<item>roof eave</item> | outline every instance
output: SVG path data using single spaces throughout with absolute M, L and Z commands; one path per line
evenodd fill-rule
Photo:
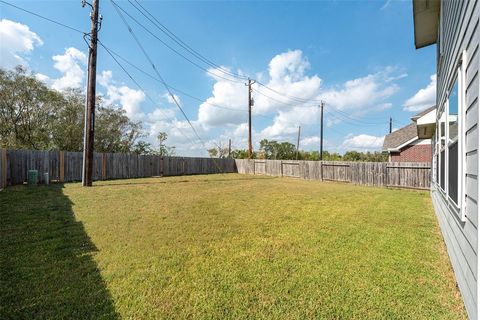
M 413 15 L 414 27 L 415 45 L 416 49 L 422 48 L 437 43 L 438 28 L 440 9 L 440 0 L 413 0 Z

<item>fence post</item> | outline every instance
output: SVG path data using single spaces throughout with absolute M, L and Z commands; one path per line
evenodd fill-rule
M 388 176 L 387 174 L 388 168 L 387 163 L 382 163 L 383 177 L 383 186 L 387 186 L 388 184 L 387 180 Z
M 284 161 L 280 160 L 281 173 L 281 177 L 283 177 L 283 162 Z
M 1 176 L 2 178 L 0 182 L 0 189 L 6 188 L 7 184 L 7 150 L 5 149 L 0 149 L 1 153 L 1 160 L 0 162 L 2 165 L 0 169 L 2 173 Z
M 102 180 L 106 180 L 107 178 L 107 174 L 106 170 L 107 166 L 106 161 L 106 153 L 102 153 Z
M 164 157 L 160 157 L 159 160 L 160 158 L 160 176 L 162 176 L 163 178 L 164 172 Z
M 64 155 L 64 151 L 60 151 L 59 156 L 59 170 L 60 176 L 59 178 L 61 183 L 63 183 L 65 179 L 65 166 Z
M 321 179 L 319 180 L 323 181 L 324 180 L 323 175 L 323 161 L 320 161 L 320 177 Z

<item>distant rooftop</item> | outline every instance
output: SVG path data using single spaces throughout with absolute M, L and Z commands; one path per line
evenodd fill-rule
M 423 116 L 427 114 L 433 110 L 437 108 L 436 107 L 435 105 L 431 107 L 426 109 L 411 117 L 412 120 L 414 121 Z
M 412 123 L 389 134 L 385 136 L 383 146 L 383 150 L 394 149 L 400 146 L 417 137 L 417 126 L 413 121 Z

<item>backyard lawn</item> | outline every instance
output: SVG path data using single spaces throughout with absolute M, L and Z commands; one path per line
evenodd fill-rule
M 302 319 L 307 318 L 345 319 L 400 318 L 429 319 L 462 319 L 466 316 L 431 204 L 428 192 L 386 189 L 291 179 L 230 174 L 222 175 L 173 177 L 96 182 L 92 188 L 83 188 L 77 183 L 28 188 L 23 186 L 10 187 L 0 193 L 0 319 L 43 318 L 85 319 L 240 318 Z

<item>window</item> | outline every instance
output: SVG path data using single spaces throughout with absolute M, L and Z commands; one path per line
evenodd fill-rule
M 439 175 L 439 181 L 441 189 L 445 191 L 445 151 L 446 153 L 445 147 L 446 125 L 446 118 L 445 105 L 444 105 L 439 121 L 439 152 L 440 156 Z
M 463 115 L 465 114 L 465 68 L 466 54 L 464 51 L 453 79 L 449 84 L 446 94 L 438 107 L 437 128 L 437 133 L 435 139 L 435 155 L 434 162 L 436 173 L 435 177 L 437 188 L 443 191 L 443 195 L 450 209 L 456 211 L 461 219 L 465 221 L 465 198 L 466 194 L 465 181 L 466 155 L 465 157 L 465 120 Z
M 458 136 L 459 119 L 458 110 L 460 104 L 458 90 L 458 77 L 454 83 L 449 93 L 448 100 L 448 195 L 453 202 L 458 206 L 459 203 L 458 194 L 459 159 Z

